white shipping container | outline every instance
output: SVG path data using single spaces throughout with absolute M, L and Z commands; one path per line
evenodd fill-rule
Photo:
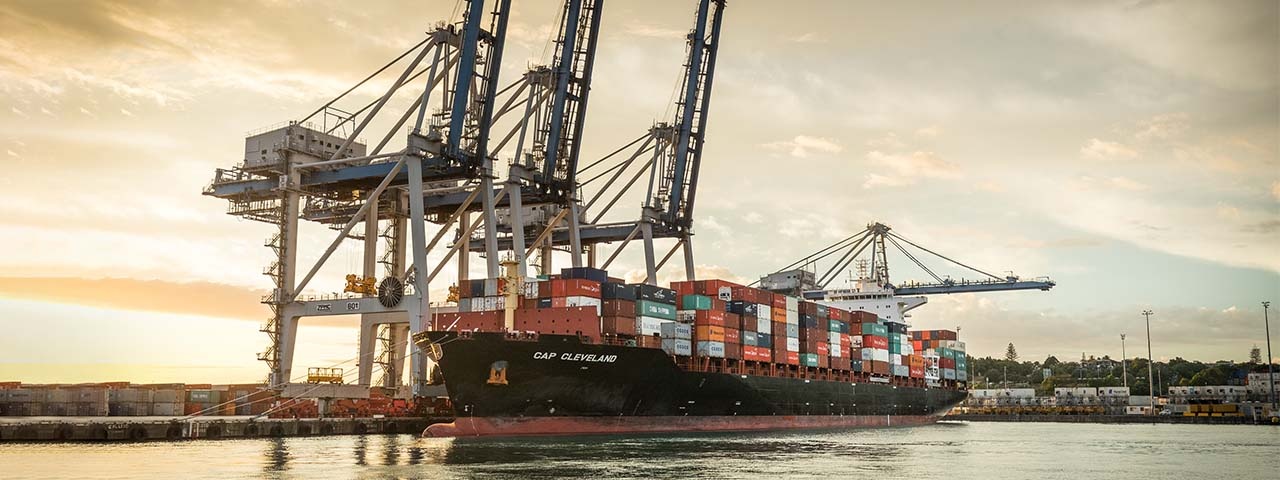
M 1094 397 L 1098 396 L 1098 389 L 1094 387 L 1078 387 L 1073 390 L 1073 395 L 1079 397 Z
M 525 279 L 524 283 L 524 287 L 522 293 L 524 297 L 529 298 L 539 298 L 539 290 L 538 288 L 539 282 L 536 278 L 534 279 Z
M 719 300 L 727 301 L 731 301 L 732 297 L 732 287 L 720 287 L 717 292 Z
M 677 311 L 676 318 L 677 321 L 683 323 L 694 323 L 696 319 L 696 310 L 681 310 Z
M 772 318 L 771 306 L 762 304 L 758 304 L 757 307 L 757 318 L 770 319 Z
M 840 337 L 841 334 L 838 332 L 828 332 L 828 343 L 832 345 L 840 345 L 841 342 Z
M 692 329 L 692 325 L 681 323 L 668 321 L 664 321 L 660 326 L 660 335 L 665 339 L 691 339 Z M 689 354 L 681 354 L 685 355 Z
M 940 369 L 936 366 L 926 367 L 925 370 L 925 378 L 927 379 L 936 380 L 940 379 Z
M 799 299 L 795 297 L 787 296 L 785 298 L 785 310 L 788 312 L 793 312 L 798 314 L 798 309 Z M 787 317 L 790 318 L 790 316 Z
M 662 341 L 662 349 L 668 354 L 684 356 L 692 356 L 692 343 L 689 339 L 679 338 L 664 338 Z
M 948 380 L 956 380 L 956 371 L 953 369 L 942 369 L 942 378 Z
M 765 318 L 757 318 L 756 327 L 756 331 L 760 333 L 772 334 L 772 323 L 769 319 Z
M 725 346 L 723 342 L 699 341 L 701 342 L 697 342 L 697 354 L 701 356 L 719 358 L 723 358 L 725 355 Z
M 863 335 L 850 335 L 851 343 L 851 348 L 856 349 L 863 349 Z
M 902 358 L 902 354 L 889 354 L 889 362 L 893 365 L 903 365 Z
M 660 335 L 663 323 L 672 323 L 671 321 L 654 317 L 641 316 L 637 318 L 637 332 L 639 335 L 646 336 Z
M 886 349 L 870 349 L 873 353 L 872 360 L 876 361 L 885 362 L 889 362 L 890 358 L 890 352 Z M 863 359 L 865 360 L 869 358 L 864 355 Z M 867 350 L 869 349 L 864 349 L 864 353 Z
M 843 358 L 842 349 L 838 342 L 829 345 L 829 356 L 837 358 Z
M 1103 387 L 1098 389 L 1099 396 L 1112 397 L 1126 397 L 1130 395 L 1129 387 Z
M 799 352 L 799 339 L 795 337 L 787 337 L 786 344 L 786 351 L 791 352 Z
M 893 365 L 892 370 L 894 376 L 905 377 L 909 376 L 909 371 L 910 367 L 906 365 Z
M 571 296 L 569 297 L 565 297 L 565 303 L 567 307 L 595 307 L 598 316 L 601 312 L 601 299 L 582 296 Z M 502 307 L 497 308 L 501 309 Z
M 785 316 L 785 323 L 791 325 L 799 325 L 799 314 L 797 311 L 788 309 Z

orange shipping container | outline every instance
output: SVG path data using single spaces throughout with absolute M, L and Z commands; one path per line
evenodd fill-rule
M 694 333 L 694 341 L 700 341 L 725 342 L 725 329 L 723 326 L 709 325 L 696 325 Z

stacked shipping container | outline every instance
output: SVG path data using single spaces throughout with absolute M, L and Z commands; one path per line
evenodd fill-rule
M 589 340 L 615 338 L 640 347 L 659 348 L 677 357 L 704 357 L 837 370 L 932 381 L 965 379 L 963 345 L 955 340 L 955 332 L 940 330 L 910 332 L 904 323 L 888 323 L 866 311 L 850 311 L 720 280 L 674 282 L 671 289 L 648 285 L 628 285 L 596 268 L 563 269 L 561 275 L 528 281 L 515 312 L 515 330 L 551 334 L 576 334 Z M 439 330 L 503 331 L 503 300 L 471 301 L 469 312 L 436 315 L 432 327 Z M 503 283 L 492 279 L 471 281 L 462 290 L 472 298 L 488 298 L 503 291 Z

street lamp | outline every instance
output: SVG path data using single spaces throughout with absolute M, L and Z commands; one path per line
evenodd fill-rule
M 1128 388 L 1127 379 L 1127 357 L 1125 351 L 1124 341 L 1126 336 L 1127 335 L 1123 333 L 1119 335 L 1122 342 L 1122 370 L 1123 384 L 1125 388 Z
M 1276 383 L 1273 371 L 1273 359 L 1269 331 L 1269 323 L 1268 312 L 1270 301 L 1263 301 L 1262 304 L 1264 308 L 1264 323 L 1266 332 L 1268 356 L 1267 360 L 1268 372 L 1268 383 L 1270 386 L 1270 400 L 1273 412 L 1276 408 Z
M 1151 406 L 1148 414 L 1154 414 L 1156 402 L 1156 393 L 1154 389 L 1153 359 L 1151 351 L 1150 328 L 1150 323 L 1149 319 L 1153 312 L 1149 310 L 1143 310 L 1142 313 L 1146 319 L 1146 326 L 1148 350 L 1148 371 L 1149 394 L 1151 398 Z

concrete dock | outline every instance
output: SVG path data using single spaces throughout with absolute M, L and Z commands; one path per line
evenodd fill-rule
M 324 418 L 282 419 L 256 418 L 252 416 L 220 416 L 214 417 L 20 417 L 0 418 L 0 442 L 13 441 L 142 441 L 204 439 L 219 439 L 337 435 L 420 433 L 430 424 L 451 421 L 447 418 L 398 417 L 392 418 Z

